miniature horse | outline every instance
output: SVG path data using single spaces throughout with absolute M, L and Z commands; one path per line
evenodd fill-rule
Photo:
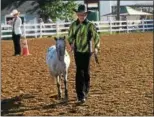
M 60 82 L 63 76 L 64 80 L 65 92 L 65 99 L 68 100 L 68 95 L 67 82 L 68 70 L 70 63 L 70 57 L 68 53 L 65 48 L 66 47 L 65 36 L 63 37 L 55 38 L 56 44 L 56 45 L 49 47 L 48 50 L 46 57 L 46 62 L 49 68 L 49 70 L 50 74 L 56 78 L 56 80 L 58 91 L 58 99 L 61 99 L 62 97 L 61 82 Z

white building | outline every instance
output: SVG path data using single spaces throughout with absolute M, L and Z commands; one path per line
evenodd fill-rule
M 106 1 L 100 0 L 100 15 L 100 19 L 104 21 L 109 20 L 111 20 L 104 17 L 101 17 L 103 15 L 108 14 L 112 12 L 112 6 L 113 6 L 117 5 L 117 1 Z M 153 4 L 153 1 L 152 0 L 150 1 L 120 1 L 120 5 L 129 5 L 144 4 Z

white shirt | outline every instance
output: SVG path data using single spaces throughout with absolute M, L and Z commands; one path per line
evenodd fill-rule
M 21 34 L 22 34 L 21 28 L 22 22 L 21 18 L 17 16 L 17 17 L 13 19 L 13 24 L 12 24 L 14 32 L 16 35 Z

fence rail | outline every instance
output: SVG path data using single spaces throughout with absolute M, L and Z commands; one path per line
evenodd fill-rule
M 96 26 L 98 32 L 109 32 L 111 35 L 114 32 L 126 32 L 128 33 L 134 31 L 143 31 L 141 32 L 149 31 L 153 31 L 154 29 L 154 21 L 152 20 L 129 20 L 125 21 L 101 21 L 93 22 Z M 27 37 L 36 37 L 34 38 L 45 36 L 57 35 L 66 34 L 68 33 L 69 25 L 70 27 L 71 22 L 66 22 L 64 23 L 54 23 L 36 24 L 23 24 L 21 28 L 22 28 L 22 36 Z M 5 38 L 9 38 L 12 37 L 12 26 L 8 25 L 1 25 L 1 39 Z

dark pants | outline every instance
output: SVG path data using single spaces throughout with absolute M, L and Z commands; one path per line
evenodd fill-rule
M 16 35 L 13 31 L 12 36 L 14 47 L 14 52 L 15 56 L 16 54 L 20 54 L 21 53 L 20 40 L 21 35 L 20 34 Z
M 76 91 L 78 99 L 80 100 L 86 97 L 89 91 L 90 83 L 90 75 L 89 71 L 90 67 L 90 53 L 85 53 L 75 52 L 74 54 L 75 58 L 76 68 Z

